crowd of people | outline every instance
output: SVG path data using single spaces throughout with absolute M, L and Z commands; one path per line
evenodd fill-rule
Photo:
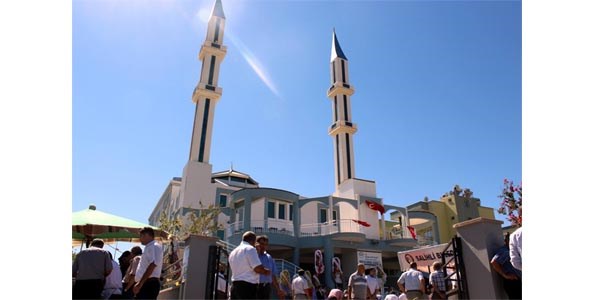
M 72 293 L 73 299 L 156 299 L 160 290 L 160 281 L 163 259 L 163 249 L 161 244 L 155 240 L 154 230 L 148 226 L 140 230 L 140 243 L 145 246 L 144 251 L 138 246 L 133 247 L 130 251 L 126 251 L 118 258 L 119 263 L 114 261 L 111 253 L 103 249 L 105 242 L 101 239 L 94 239 L 88 247 L 77 254 L 72 265 L 72 275 L 75 280 Z
M 521 227 L 512 234 L 506 234 L 504 240 L 504 245 L 495 251 L 493 258 L 490 262 L 493 268 L 502 278 L 504 290 L 510 299 L 522 299 L 522 292 L 521 253 L 521 236 L 522 238 Z
M 380 298 L 382 288 L 386 278 L 381 268 L 373 268 L 366 270 L 363 264 L 358 264 L 358 270 L 350 276 L 347 290 L 343 290 L 343 274 L 341 270 L 339 261 L 333 265 L 332 277 L 336 285 L 334 289 L 328 290 L 319 275 L 319 263 L 315 267 L 315 275 L 308 270 L 299 269 L 292 277 L 288 270 L 283 270 L 279 273 L 272 257 L 268 252 L 268 236 L 258 236 L 249 230 L 243 234 L 241 243 L 229 255 L 229 263 L 232 273 L 231 280 L 230 299 L 271 299 L 274 294 L 280 299 L 328 299 L 332 300 L 351 299 L 364 299 L 375 300 Z M 224 283 L 218 292 L 224 298 L 226 294 Z M 384 276 L 377 276 L 378 270 Z M 368 275 L 364 274 L 368 270 Z
M 311 275 L 310 271 L 300 269 L 292 276 L 286 269 L 279 272 L 273 258 L 268 252 L 269 238 L 263 235 L 257 237 L 255 233 L 248 231 L 243 234 L 242 241 L 230 254 L 228 258 L 231 271 L 231 286 L 227 292 L 227 279 L 224 273 L 227 266 L 222 263 L 219 268 L 216 299 L 271 299 L 274 294 L 280 299 L 340 300 L 345 299 L 374 300 L 444 299 L 448 290 L 440 262 L 434 262 L 431 267 L 433 271 L 429 276 L 427 285 L 424 274 L 417 269 L 417 262 L 411 263 L 409 269 L 401 274 L 397 282 L 398 290 L 391 288 L 384 289 L 386 275 L 381 267 L 368 268 L 360 262 L 355 272 L 348 277 L 347 286 L 343 281 L 344 277 L 338 260 L 333 262 L 332 278 L 336 287 L 329 290 L 321 283 L 318 274 Z M 160 279 L 163 262 L 163 249 L 161 244 L 154 239 L 154 229 L 145 226 L 140 232 L 140 242 L 145 246 L 144 251 L 138 245 L 125 252 L 118 258 L 119 263 L 114 261 L 110 252 L 103 250 L 104 242 L 100 239 L 94 239 L 91 243 L 90 247 L 79 252 L 73 261 L 72 270 L 75 281 L 73 288 L 73 299 L 156 299 L 160 290 Z M 521 228 L 510 235 L 506 234 L 504 246 L 498 249 L 490 262 L 493 269 L 502 277 L 505 290 L 510 299 L 521 299 Z

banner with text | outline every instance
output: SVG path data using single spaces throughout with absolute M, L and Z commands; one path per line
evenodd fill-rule
M 363 263 L 367 269 L 372 268 L 378 266 L 382 267 L 382 256 L 380 252 L 371 252 L 357 251 L 358 259 L 358 263 Z
M 441 245 L 431 246 L 413 250 L 405 251 L 398 252 L 398 258 L 401 270 L 408 270 L 412 262 L 417 262 L 417 269 L 424 272 L 429 272 L 434 271 L 430 268 L 433 263 L 437 261 L 441 262 L 442 256 L 442 252 L 447 245 L 446 243 Z M 446 260 L 447 261 L 453 257 L 453 249 L 449 249 L 445 252 Z M 447 267 L 452 267 L 455 265 L 451 262 Z

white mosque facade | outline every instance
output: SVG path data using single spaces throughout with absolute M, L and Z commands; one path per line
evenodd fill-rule
M 315 249 L 322 250 L 324 262 L 331 262 L 334 257 L 339 257 L 346 276 L 353 272 L 360 257 L 373 257 L 380 262 L 385 270 L 399 270 L 397 252 L 415 247 L 417 243 L 407 228 L 409 216 L 406 208 L 385 204 L 384 199 L 377 195 L 375 181 L 356 178 L 352 136 L 357 130 L 357 124 L 352 121 L 351 99 L 355 89 L 349 82 L 350 65 L 340 46 L 335 32 L 333 32 L 330 66 L 331 87 L 326 92 L 332 104 L 332 124 L 328 131 L 333 143 L 335 190 L 334 194 L 310 199 L 294 192 L 273 188 L 261 187 L 257 181 L 249 175 L 232 169 L 214 173 L 210 161 L 210 155 L 214 113 L 222 94 L 222 88 L 218 85 L 220 65 L 227 53 L 227 48 L 223 43 L 225 28 L 225 18 L 221 1 L 216 0 L 208 25 L 207 35 L 199 54 L 202 65 L 199 81 L 193 92 L 192 101 L 196 108 L 189 157 L 180 177 L 175 177 L 170 181 L 149 218 L 150 224 L 157 225 L 161 213 L 165 212 L 171 216 L 184 216 L 199 210 L 212 204 L 222 208 L 217 222 L 224 228 L 216 234 L 219 238 L 235 245 L 239 243 L 243 232 L 251 230 L 259 234 L 268 234 L 270 241 L 270 251 L 273 257 L 287 260 L 301 266 L 312 265 Z M 325 274 L 332 274 L 331 263 L 325 263 Z M 327 285 L 332 288 L 333 282 L 331 276 L 325 276 Z

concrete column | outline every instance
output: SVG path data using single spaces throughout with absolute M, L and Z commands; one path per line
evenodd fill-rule
M 244 232 L 250 230 L 251 230 L 251 203 L 252 201 L 251 196 L 247 195 L 246 196 L 244 200 L 244 218 L 243 227 L 242 231 Z
M 462 240 L 462 256 L 464 264 L 469 295 L 469 299 L 506 299 L 507 297 L 503 289 L 503 285 L 501 279 L 496 273 L 489 262 L 493 256 L 495 250 L 503 245 L 502 225 L 502 221 L 483 218 L 479 218 L 458 223 L 453 226 L 456 230 L 457 234 Z
M 385 225 L 384 214 L 380 214 L 380 219 L 381 233 L 380 240 L 386 240 L 386 229 Z
M 301 222 L 300 224 L 301 212 L 300 214 L 301 209 L 300 205 L 300 201 L 299 200 L 294 203 L 293 222 L 293 224 L 294 234 L 296 238 L 300 238 L 300 230 Z M 294 261 L 294 262 L 297 266 L 299 263 L 299 255 L 298 257 L 298 261 Z
M 332 261 L 334 254 L 334 252 L 331 240 L 332 239 L 326 238 L 325 239 L 323 255 L 323 262 L 325 266 L 324 276 L 325 280 L 325 285 L 330 289 L 335 287 L 335 285 L 332 276 Z
M 219 238 L 194 235 L 190 235 L 185 241 L 185 253 L 182 269 L 185 277 L 185 281 L 181 286 L 180 299 L 201 299 L 205 298 L 206 285 L 208 273 L 208 268 L 209 264 L 208 260 L 209 254 L 209 247 L 216 244 Z M 159 295 L 158 299 L 166 299 Z
M 293 263 L 298 266 L 300 265 L 300 248 L 298 247 L 294 247 L 293 254 Z M 294 274 L 291 274 L 289 275 L 293 277 Z
M 264 209 L 263 216 L 264 214 L 263 231 L 264 233 L 268 233 L 269 232 L 268 229 L 269 224 L 268 223 L 268 206 L 269 198 L 265 197 L 264 202 Z M 277 207 L 274 207 L 274 210 L 277 211 Z

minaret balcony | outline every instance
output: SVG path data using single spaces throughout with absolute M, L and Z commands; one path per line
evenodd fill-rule
M 354 87 L 348 83 L 336 82 L 328 89 L 327 96 L 331 98 L 332 97 L 338 94 L 352 95 L 354 92 Z
M 196 87 L 194 90 L 192 98 L 193 103 L 197 103 L 198 100 L 204 99 L 208 98 L 216 100 L 219 100 L 222 94 L 222 88 L 218 87 L 217 87 L 200 82 Z
M 335 135 L 339 133 L 347 133 L 354 134 L 357 130 L 357 125 L 353 123 L 348 121 L 338 120 L 331 125 L 328 131 L 329 135 Z
M 206 56 L 214 55 L 215 56 L 221 58 L 219 59 L 223 59 L 227 51 L 227 46 L 223 45 L 220 45 L 211 41 L 207 40 L 203 44 L 199 54 L 199 59 L 201 60 Z

